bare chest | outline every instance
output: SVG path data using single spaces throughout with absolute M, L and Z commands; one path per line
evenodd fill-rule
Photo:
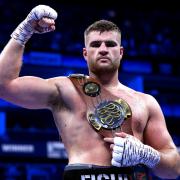
M 77 127 L 81 127 L 83 134 L 86 134 L 86 129 L 84 132 L 85 126 L 89 131 L 93 130 L 94 131 L 89 122 L 87 114 L 90 112 L 94 114 L 97 108 L 97 107 L 105 101 L 115 101 L 119 99 L 120 98 L 127 102 L 130 107 L 132 114 L 131 118 L 127 120 L 124 121 L 120 128 L 122 132 L 123 131 L 129 134 L 133 135 L 142 140 L 144 128 L 145 128 L 148 118 L 148 114 L 146 106 L 144 101 L 143 98 L 138 95 L 139 94 L 123 91 L 113 91 L 109 92 L 105 91 L 100 95 L 102 96 L 94 97 L 88 97 L 78 90 L 73 86 L 69 86 L 72 87 L 65 90 L 67 91 L 63 91 L 62 96 L 65 97 L 64 100 L 65 103 L 67 108 L 64 109 L 60 111 L 56 117 L 59 125 L 60 123 L 61 129 L 64 131 L 73 132 L 73 130 Z M 107 131 L 106 130 L 104 136 L 111 136 L 113 132 Z M 80 130 L 79 128 L 78 133 Z M 66 128 L 63 127 L 65 126 Z
M 127 98 L 127 100 L 132 112 L 132 118 L 124 122 L 124 124 L 122 126 L 122 130 L 137 137 L 142 140 L 143 134 L 143 132 L 147 123 L 148 119 L 148 112 L 144 102 L 138 99 L 134 98 Z
M 122 131 L 127 133 L 133 135 L 142 140 L 144 128 L 145 128 L 148 118 L 148 113 L 144 102 L 139 97 L 126 95 L 127 94 L 121 95 L 116 94 L 117 99 L 120 98 L 126 101 L 128 104 L 131 110 L 132 114 L 131 118 L 124 120 L 124 121 L 120 127 L 120 128 L 117 129 L 117 131 Z M 71 102 L 75 105 L 72 106 L 75 107 L 75 111 L 82 112 L 81 114 L 86 114 L 83 119 L 79 117 L 77 117 L 77 118 L 79 122 L 77 123 L 78 125 L 81 120 L 81 123 L 87 123 L 87 121 L 91 127 L 93 125 L 89 122 L 88 115 L 89 111 L 94 114 L 97 109 L 97 107 L 105 101 L 107 101 L 107 99 L 102 97 L 102 98 L 97 99 L 97 98 L 92 99 L 90 98 L 88 99 L 80 97 L 77 100 L 76 98 Z M 103 136 L 112 136 L 112 131 L 107 130 L 102 128 L 100 131 Z M 110 110 L 107 118 L 108 120 L 109 116 L 111 119 L 111 116 L 109 114 L 111 113 Z M 111 101 L 111 99 L 112 98 L 108 98 L 108 101 Z M 114 113 L 114 111 L 112 108 L 112 112 Z M 114 99 L 112 100 L 113 102 L 114 100 Z

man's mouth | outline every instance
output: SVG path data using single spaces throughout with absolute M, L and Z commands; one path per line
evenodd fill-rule
M 106 57 L 100 57 L 96 59 L 99 61 L 99 60 L 102 61 L 107 61 L 108 60 L 109 62 L 110 58 Z

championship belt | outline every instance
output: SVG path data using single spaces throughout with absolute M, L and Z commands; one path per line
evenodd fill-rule
M 73 74 L 69 76 L 69 78 L 75 86 L 81 93 L 83 95 L 88 108 L 87 113 L 87 118 L 89 122 L 96 131 L 103 135 L 104 133 L 101 132 L 113 132 L 113 133 L 119 129 L 124 121 L 130 118 L 131 118 L 132 114 L 131 109 L 127 102 L 122 99 L 117 97 L 113 95 L 108 91 L 101 87 L 99 82 L 96 80 L 85 75 L 81 74 Z

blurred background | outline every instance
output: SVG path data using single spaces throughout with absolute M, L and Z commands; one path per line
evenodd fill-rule
M 122 42 L 125 52 L 121 66 L 119 79 L 126 85 L 136 90 L 153 95 L 159 102 L 166 118 L 167 127 L 177 147 L 180 151 L 180 67 L 179 63 L 180 59 L 180 38 L 179 34 L 180 30 L 180 14 L 179 7 L 176 0 L 172 0 L 167 2 L 150 0 L 114 1 L 105 2 L 101 1 L 85 1 L 81 2 L 75 1 L 46 1 L 0 0 L 0 49 L 1 51 L 8 41 L 12 32 L 18 25 L 36 5 L 43 4 L 49 5 L 57 11 L 59 15 L 56 24 L 56 31 L 41 35 L 35 34 L 27 44 L 23 59 L 24 63 L 22 68 L 21 75 L 32 75 L 44 78 L 48 78 L 56 76 L 68 75 L 72 73 L 81 73 L 88 74 L 86 64 L 82 55 L 82 49 L 84 46 L 83 37 L 84 29 L 96 20 L 105 19 L 115 22 L 120 28 L 122 32 Z M 28 110 L 17 106 L 0 99 L 0 180 L 19 180 L 23 179 L 32 180 L 38 180 L 61 179 L 62 174 L 64 167 L 67 163 L 67 155 L 56 128 L 51 113 L 46 110 Z M 154 176 L 153 179 L 159 179 Z

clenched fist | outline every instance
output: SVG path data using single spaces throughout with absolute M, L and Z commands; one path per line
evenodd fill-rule
M 57 13 L 55 10 L 48 6 L 44 5 L 39 5 L 34 8 L 33 8 L 24 21 L 19 24 L 19 25 L 14 31 L 11 35 L 11 37 L 18 41 L 21 45 L 25 45 L 26 43 L 32 35 L 34 33 L 44 33 L 49 32 L 55 30 L 55 21 L 57 17 Z

